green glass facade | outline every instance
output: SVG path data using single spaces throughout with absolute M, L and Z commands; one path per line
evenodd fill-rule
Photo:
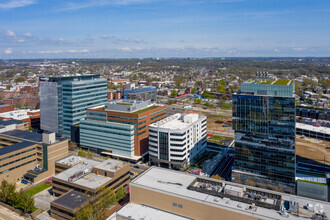
M 270 96 L 267 91 L 265 95 L 260 95 L 260 88 L 255 89 L 248 88 L 249 84 L 243 87 L 250 92 L 239 92 L 233 95 L 233 128 L 235 131 L 235 165 L 233 171 L 233 181 L 238 182 L 258 184 L 262 187 L 265 187 L 293 193 L 295 185 L 296 156 L 295 151 L 295 136 L 296 132 L 295 125 L 295 99 L 293 95 L 292 88 L 283 88 L 277 92 L 273 85 L 262 85 L 264 90 L 272 91 Z M 250 84 L 252 88 L 256 85 Z M 275 93 L 280 94 L 275 97 Z

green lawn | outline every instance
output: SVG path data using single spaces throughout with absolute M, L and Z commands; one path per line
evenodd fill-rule
M 215 137 L 211 139 L 213 140 L 220 141 L 225 139 L 221 137 L 220 137 Z
M 226 110 L 232 110 L 232 104 L 228 103 L 225 103 L 221 105 L 221 109 Z
M 38 208 L 34 206 L 31 212 L 32 213 L 36 211 L 37 209 L 38 211 Z
M 30 196 L 32 196 L 46 189 L 51 187 L 51 185 L 47 185 L 44 183 L 43 183 L 39 185 L 26 191 L 26 193 Z
M 132 113 L 137 114 L 142 113 L 147 111 L 150 110 L 154 109 L 159 107 L 160 106 L 155 105 L 148 107 L 134 112 Z

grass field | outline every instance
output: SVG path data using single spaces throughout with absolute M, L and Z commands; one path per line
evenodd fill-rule
M 224 110 L 232 110 L 232 104 L 230 103 L 223 103 L 220 108 Z
M 32 196 L 46 189 L 51 187 L 51 185 L 48 185 L 44 183 L 43 183 L 39 185 L 26 191 L 27 194 L 31 196 Z

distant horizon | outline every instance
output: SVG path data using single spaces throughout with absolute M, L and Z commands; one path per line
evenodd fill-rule
M 185 57 L 330 57 L 330 0 L 324 0 L 311 1 L 307 0 L 169 0 L 50 0 L 46 1 L 38 0 L 0 0 L 0 59 L 66 59 L 83 58 L 87 59 L 102 58 L 114 58 Z
M 76 57 L 68 58 L 19 58 L 8 59 L 4 58 L 0 58 L 0 60 L 75 60 L 73 59 L 82 60 L 100 60 L 104 59 L 104 60 L 108 59 L 119 60 L 130 60 L 155 59 L 239 59 L 243 58 L 252 59 L 254 58 L 259 59 L 265 58 L 270 59 L 281 59 L 285 58 L 292 59 L 306 59 L 310 58 L 323 59 L 330 59 L 330 56 L 321 57 L 313 56 L 279 56 L 275 57 L 269 56 L 258 56 L 254 57 L 250 56 L 243 56 L 241 57 L 145 57 L 139 58 L 141 57 L 121 58 L 108 58 L 104 57 L 96 58 L 80 58 Z

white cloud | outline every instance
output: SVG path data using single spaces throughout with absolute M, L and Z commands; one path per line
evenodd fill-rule
M 6 36 L 11 37 L 16 37 L 16 35 L 13 31 L 9 30 L 8 30 L 5 32 Z
M 59 38 L 58 41 L 60 42 L 64 42 L 66 41 L 62 38 Z
M 132 49 L 128 47 L 123 47 L 125 48 L 121 48 L 120 50 L 125 51 L 132 51 Z
M 119 38 L 115 40 L 115 43 L 125 42 L 126 43 L 142 43 L 143 41 L 141 39 L 137 38 L 138 39 L 123 38 Z
M 3 53 L 7 54 L 7 55 L 12 53 L 12 51 L 13 53 L 12 48 L 9 48 L 3 51 L 5 52 Z
M 280 50 L 276 48 L 275 50 L 274 48 L 274 52 L 278 52 Z
M 104 34 L 99 37 L 102 39 L 109 39 L 111 37 L 109 35 L 105 34 Z
M 0 8 L 4 9 L 8 9 L 20 7 L 23 7 L 34 4 L 38 1 L 34 0 L 5 0 L 0 2 Z
M 22 43 L 26 41 L 24 39 L 20 39 L 16 41 L 20 43 Z
M 54 54 L 61 53 L 64 51 L 60 50 L 55 50 L 53 51 L 38 51 L 39 54 Z
M 297 51 L 301 51 L 305 49 L 306 48 L 292 48 L 292 50 Z
M 68 50 L 69 53 L 85 53 L 90 52 L 86 49 L 81 49 L 83 50 Z
M 23 34 L 25 37 L 32 37 L 32 34 L 28 32 Z
M 69 6 L 63 9 L 64 10 L 76 10 L 86 8 L 94 7 L 98 7 L 110 5 L 126 5 L 137 4 L 141 4 L 153 1 L 154 0 L 97 0 L 99 1 L 93 0 L 88 0 L 84 1 L 80 1 L 79 3 L 72 3 L 72 2 L 67 5 Z

